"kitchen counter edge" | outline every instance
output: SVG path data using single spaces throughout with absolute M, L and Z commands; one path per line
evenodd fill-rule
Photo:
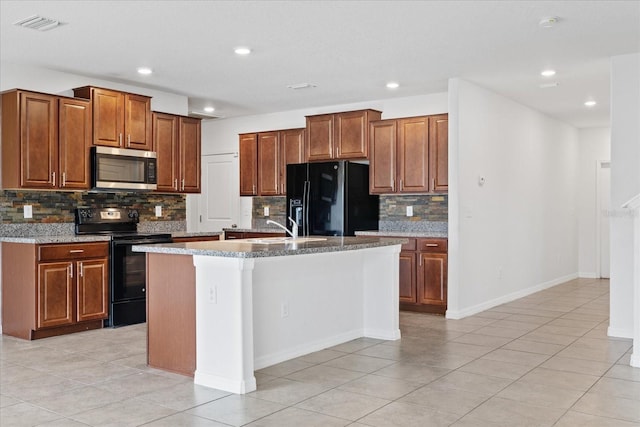
M 52 235 L 50 236 L 32 236 L 18 237 L 0 236 L 0 242 L 35 244 L 71 243 L 83 243 L 109 241 L 111 236 L 101 235 L 83 235 L 79 236 L 75 235 Z
M 400 245 L 407 242 L 407 239 L 367 236 L 359 237 L 326 237 L 326 240 L 292 244 L 263 244 L 251 243 L 244 240 L 228 240 L 204 242 L 141 245 L 134 246 L 132 251 L 139 252 L 186 255 L 198 255 L 237 258 L 254 258 L 286 256 L 356 250 L 396 245 Z
M 419 238 L 441 238 L 448 239 L 448 232 L 430 231 L 355 231 L 356 236 L 367 236 L 390 237 L 396 237 Z

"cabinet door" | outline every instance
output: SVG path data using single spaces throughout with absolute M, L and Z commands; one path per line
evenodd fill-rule
M 310 116 L 306 118 L 306 131 L 305 149 L 308 161 L 321 160 L 330 160 L 334 158 L 334 153 L 333 149 L 334 143 L 334 114 L 328 114 L 326 115 Z
M 92 125 L 91 102 L 79 99 L 60 98 L 59 103 L 59 133 L 58 137 L 59 157 L 59 176 L 58 180 L 60 188 L 71 189 L 88 189 L 90 185 L 90 159 L 89 150 L 91 143 Z
M 335 157 L 339 159 L 362 159 L 368 157 L 368 141 L 367 137 L 368 131 L 368 118 L 367 111 L 357 111 L 335 114 L 335 142 L 336 148 Z
M 108 263 L 107 258 L 103 259 L 80 261 L 76 262 L 77 290 L 77 322 L 92 320 L 103 319 L 108 318 Z
M 178 119 L 176 116 L 162 113 L 153 113 L 152 117 L 153 127 L 153 149 L 157 155 L 157 191 L 166 192 L 171 192 L 178 191 L 179 187 L 178 180 L 179 158 Z
M 32 188 L 51 188 L 57 185 L 57 170 L 58 164 L 57 151 L 58 143 L 57 126 L 58 122 L 57 113 L 57 98 L 53 96 L 22 92 L 20 96 L 20 130 L 21 152 L 21 187 Z
M 38 264 L 38 285 L 37 304 L 38 308 L 37 325 L 37 329 L 42 328 L 72 324 L 74 320 L 73 300 L 74 296 L 74 278 L 73 263 L 69 262 L 62 262 L 58 263 L 44 263 Z
M 395 183 L 396 175 L 397 128 L 397 121 L 392 120 L 371 123 L 370 128 L 370 166 L 369 170 L 370 176 L 369 181 L 371 194 L 395 193 L 396 187 Z
M 279 134 L 276 130 L 275 132 L 258 133 L 258 164 L 257 168 L 258 176 L 258 194 L 262 196 L 272 196 L 280 194 L 280 151 Z
M 240 134 L 239 147 L 240 191 L 240 196 L 252 196 L 257 195 L 257 134 Z
M 446 305 L 447 301 L 447 254 L 437 253 L 419 252 L 418 280 L 418 295 L 419 303 L 425 304 L 442 305 Z
M 91 93 L 93 104 L 93 145 L 114 147 L 120 148 L 124 147 L 123 135 L 124 127 L 124 95 L 120 92 L 97 88 L 93 88 Z
M 151 120 L 150 98 L 145 96 L 130 94 L 125 94 L 124 98 L 125 106 L 124 132 L 126 140 L 124 144 L 126 148 L 146 150 L 151 150 L 152 145 L 151 130 L 152 127 Z
M 429 138 L 430 180 L 431 184 L 430 191 L 435 192 L 448 192 L 448 114 L 429 116 Z
M 428 163 L 429 157 L 428 146 L 428 117 L 417 117 L 415 118 L 402 119 L 398 121 L 398 155 L 399 181 L 398 191 L 408 193 L 429 191 L 429 172 Z
M 201 189 L 201 123 L 200 119 L 180 117 L 180 166 L 181 182 L 180 184 L 181 192 L 188 193 L 199 193 Z
M 399 298 L 400 302 L 416 303 L 417 301 L 416 261 L 416 252 L 401 251 L 399 258 L 399 270 L 400 274 L 399 281 Z
M 305 138 L 305 129 L 292 129 L 288 130 L 280 131 L 280 146 L 281 150 L 280 177 L 280 195 L 286 195 L 286 165 L 291 164 L 305 163 Z

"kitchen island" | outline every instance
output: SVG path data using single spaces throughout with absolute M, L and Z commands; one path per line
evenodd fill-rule
M 150 366 L 192 375 L 196 384 L 241 394 L 256 390 L 255 370 L 361 337 L 395 340 L 400 338 L 398 306 L 398 258 L 403 239 L 372 237 L 314 237 L 294 240 L 278 238 L 145 245 L 135 246 L 135 251 L 147 252 L 148 358 Z

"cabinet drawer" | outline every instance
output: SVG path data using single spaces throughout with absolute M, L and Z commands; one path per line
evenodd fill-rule
M 48 261 L 67 260 L 88 258 L 107 257 L 109 252 L 108 242 L 102 242 L 100 243 L 66 244 L 42 245 L 38 245 L 38 262 Z
M 429 252 L 447 253 L 447 239 L 420 238 L 421 239 L 417 239 L 418 245 L 418 251 Z
M 402 243 L 401 250 L 404 251 L 415 251 L 417 246 L 417 242 L 415 238 L 407 238 L 408 242 L 403 244 Z

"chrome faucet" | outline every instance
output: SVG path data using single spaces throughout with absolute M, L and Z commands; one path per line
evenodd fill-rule
M 298 238 L 298 226 L 296 222 L 290 217 L 287 219 L 291 222 L 292 226 L 292 231 L 289 231 L 286 226 L 283 225 L 275 221 L 271 220 L 267 220 L 265 224 L 272 224 L 277 226 L 282 229 L 294 239 Z

